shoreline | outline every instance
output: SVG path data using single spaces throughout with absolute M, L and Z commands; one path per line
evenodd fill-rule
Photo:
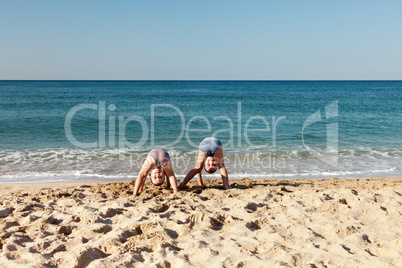
M 4 183 L 0 182 L 0 195 L 10 194 L 16 192 L 20 192 L 27 193 L 31 191 L 37 191 L 43 189 L 62 190 L 70 188 L 79 187 L 83 185 L 93 186 L 117 183 L 125 183 L 129 184 L 136 179 L 131 180 L 87 180 L 61 181 L 39 182 L 17 182 L 13 183 L 7 182 Z M 297 179 L 289 178 L 251 178 L 245 177 L 241 179 L 230 179 L 228 184 L 238 184 L 239 182 L 244 180 L 251 181 L 258 183 L 264 182 L 266 184 L 278 183 L 283 182 L 296 184 L 302 181 L 311 181 L 312 183 L 316 182 L 333 180 L 335 182 L 346 181 L 350 182 L 355 180 L 357 182 L 362 180 L 371 181 L 375 180 L 388 181 L 402 181 L 402 177 L 370 177 L 362 178 L 358 177 L 354 178 L 350 178 L 346 177 L 342 178 L 333 177 L 323 178 L 295 178 Z M 204 183 L 208 185 L 208 180 L 218 184 L 221 179 L 203 179 Z M 197 187 L 194 177 L 189 183 L 189 186 Z M 145 184 L 151 185 L 148 178 Z M 178 180 L 179 185 L 182 180 Z
M 247 178 L 229 181 L 232 189 L 222 190 L 222 179 L 204 180 L 206 188 L 198 187 L 196 180 L 190 181 L 187 188 L 177 193 L 146 183 L 143 192 L 137 197 L 132 196 L 133 184 L 129 182 L 118 182 L 80 181 L 39 184 L 22 186 L 18 184 L 0 185 L 0 267 L 155 267 L 204 267 L 206 263 L 213 263 L 220 267 L 261 267 L 300 266 L 323 267 L 332 266 L 355 266 L 401 267 L 402 243 L 402 178 L 388 178 L 345 179 L 339 178 L 317 179 L 276 179 L 254 180 Z

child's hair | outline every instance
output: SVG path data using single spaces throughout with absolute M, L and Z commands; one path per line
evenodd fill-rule
M 204 165 L 204 170 L 208 173 L 212 174 L 216 172 L 217 170 L 218 169 L 214 167 L 207 170 L 205 166 Z

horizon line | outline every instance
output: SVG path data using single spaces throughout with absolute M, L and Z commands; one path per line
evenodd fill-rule
M 318 80 L 312 79 L 221 79 L 164 79 L 0 79 L 0 81 L 106 81 L 127 81 L 127 82 L 146 81 L 172 82 L 179 81 L 213 81 L 222 82 L 227 81 L 252 82 L 254 81 L 259 82 L 264 82 L 264 81 L 268 82 L 272 81 L 275 82 L 288 81 L 292 82 L 292 81 L 296 82 L 301 81 L 299 82 L 306 81 L 402 81 L 402 79 L 316 79 Z

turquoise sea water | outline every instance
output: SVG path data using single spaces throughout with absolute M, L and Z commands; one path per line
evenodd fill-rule
M 0 81 L 0 182 L 36 182 L 66 180 L 129 180 L 135 178 L 148 151 L 153 148 L 163 148 L 169 152 L 177 177 L 182 179 L 194 164 L 198 150 L 197 145 L 206 137 L 215 136 L 222 141 L 230 178 L 269 178 L 401 176 L 402 150 L 402 81 Z M 219 178 L 218 173 L 205 178 Z

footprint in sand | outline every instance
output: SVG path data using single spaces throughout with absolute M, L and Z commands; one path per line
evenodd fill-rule
M 106 208 L 101 211 L 103 213 L 104 217 L 108 218 L 113 217 L 116 215 L 124 213 L 123 212 L 123 210 L 121 209 L 110 208 Z
M 153 207 L 154 208 L 149 208 L 150 211 L 156 213 L 162 213 L 168 210 L 170 206 L 169 206 L 166 204 L 159 204 Z
M 71 234 L 73 230 L 74 229 L 77 227 L 73 226 L 60 226 L 58 230 L 59 235 L 60 234 L 64 234 L 67 235 L 67 236 Z
M 102 225 L 92 230 L 92 231 L 96 233 L 100 233 L 105 234 L 111 231 L 112 229 L 112 227 L 111 226 L 106 224 L 102 224 Z
M 261 229 L 267 225 L 268 223 L 268 221 L 266 220 L 253 220 L 255 221 L 251 221 L 247 222 L 245 226 L 249 229 L 249 230 L 254 231 Z
M 258 208 L 261 205 L 252 202 L 248 202 L 250 203 L 246 203 L 248 204 L 244 207 L 248 213 L 252 213 L 256 212 Z

